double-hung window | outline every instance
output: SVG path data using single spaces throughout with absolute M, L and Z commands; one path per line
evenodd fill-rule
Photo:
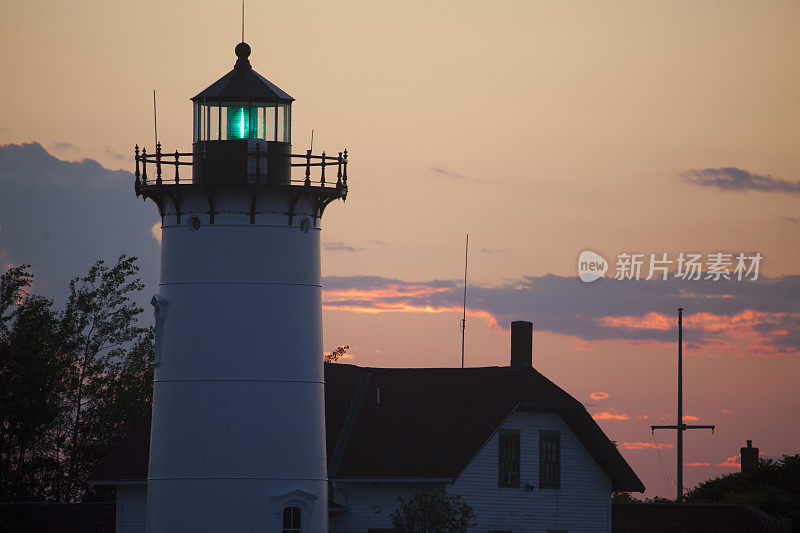
M 561 446 L 560 431 L 541 430 L 539 434 L 539 487 L 543 489 L 559 489 L 561 486 Z
M 504 487 L 519 487 L 520 481 L 520 435 L 519 431 L 502 431 L 499 435 L 499 486 Z

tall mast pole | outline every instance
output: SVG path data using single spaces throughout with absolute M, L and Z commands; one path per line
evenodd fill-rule
M 682 320 L 683 308 L 678 308 L 678 379 L 677 394 L 678 398 L 677 417 L 677 425 L 655 425 L 650 427 L 653 434 L 656 429 L 673 429 L 677 431 L 677 485 L 676 502 L 682 501 L 684 488 L 683 483 L 683 432 L 689 429 L 710 429 L 713 433 L 715 429 L 715 425 L 688 425 L 683 423 L 682 378 Z
M 467 277 L 468 255 L 468 246 L 469 234 L 466 235 L 465 258 L 464 292 L 463 297 L 463 311 L 461 325 L 462 338 L 461 349 L 461 368 L 464 368 L 465 339 L 466 317 L 466 309 L 467 287 Z
M 678 383 L 677 387 L 678 405 L 677 417 L 679 428 L 677 432 L 677 501 L 681 501 L 683 497 L 683 434 L 684 430 L 682 394 L 682 318 L 683 308 L 678 308 Z

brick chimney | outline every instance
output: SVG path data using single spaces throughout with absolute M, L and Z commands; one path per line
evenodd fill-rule
M 511 356 L 510 367 L 517 368 L 528 369 L 532 368 L 532 344 L 533 326 L 532 322 L 524 321 L 511 321 Z
M 747 446 L 740 449 L 741 455 L 741 471 L 744 472 L 754 470 L 758 465 L 758 461 L 759 449 L 752 446 L 752 440 L 747 440 Z

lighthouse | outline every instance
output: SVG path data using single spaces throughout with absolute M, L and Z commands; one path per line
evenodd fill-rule
M 136 148 L 135 194 L 156 204 L 162 223 L 160 287 L 152 299 L 156 320 L 156 353 L 147 499 L 147 531 L 153 533 L 184 531 L 238 531 L 328 532 L 321 308 L 320 236 L 322 215 L 330 202 L 347 197 L 347 152 L 291 154 L 292 97 L 252 69 L 249 46 L 243 42 L 235 46 L 236 62 L 232 70 L 193 98 L 193 142 L 191 152 L 164 151 L 159 143 L 151 150 Z

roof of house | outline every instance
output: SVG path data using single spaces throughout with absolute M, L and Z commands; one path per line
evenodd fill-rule
M 579 402 L 535 370 L 505 367 L 400 369 L 394 368 L 370 368 L 330 362 L 325 365 L 326 423 L 329 477 L 341 479 L 455 479 L 514 409 L 559 414 L 611 481 L 613 490 L 644 491 L 644 486 L 613 444 Z M 90 481 L 105 483 L 146 479 L 150 424 L 148 416 L 102 460 L 91 476 Z

